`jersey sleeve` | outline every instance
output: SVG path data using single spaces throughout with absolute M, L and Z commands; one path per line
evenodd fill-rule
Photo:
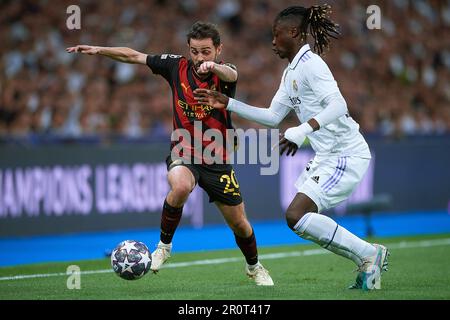
M 163 76 L 169 83 L 172 79 L 172 75 L 173 71 L 177 69 L 180 61 L 183 57 L 181 55 L 165 54 L 160 55 L 148 55 L 146 62 L 147 66 L 151 69 L 153 73 L 159 75 Z
M 304 75 L 306 81 L 314 93 L 319 102 L 321 102 L 327 97 L 335 94 L 340 92 L 336 82 L 327 64 L 320 58 L 305 64 Z
M 220 81 L 221 92 L 229 97 L 234 98 L 236 93 L 237 84 L 237 80 L 234 82 L 230 82 Z M 228 66 L 234 70 L 238 71 L 237 70 L 236 66 L 230 63 L 222 63 L 227 66 Z
M 224 63 L 224 65 L 225 65 L 233 69 L 233 70 L 237 71 L 237 67 L 233 64 L 229 63 Z
M 236 93 L 237 82 L 228 82 L 220 81 L 221 92 L 227 96 L 231 98 L 234 98 Z
M 290 98 L 289 100 L 289 95 L 287 92 L 284 84 L 286 71 L 283 74 L 279 87 L 272 100 L 272 104 L 281 104 L 290 108 L 292 108 L 292 104 Z

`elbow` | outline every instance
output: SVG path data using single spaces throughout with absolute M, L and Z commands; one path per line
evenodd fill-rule
M 230 82 L 231 83 L 236 82 L 238 78 L 238 74 L 236 70 L 228 66 L 225 66 L 221 65 L 219 69 L 218 67 L 218 75 L 220 79 L 226 82 Z
M 231 77 L 231 81 L 229 82 L 236 82 L 238 80 L 238 76 L 237 72 L 233 70 Z
M 268 127 L 276 129 L 276 127 L 277 129 L 280 123 L 279 121 L 274 121 L 270 123 L 269 123 Z
M 143 54 L 127 47 L 128 51 L 125 56 L 124 61 L 125 62 L 134 64 L 141 63 L 142 63 L 143 58 L 141 58 L 145 55 Z
M 261 124 L 263 124 L 263 125 L 271 129 L 275 129 L 279 126 L 278 125 L 271 122 L 266 122 Z
M 347 104 L 344 98 L 342 97 L 341 97 L 338 102 L 339 102 L 340 110 L 339 108 L 340 114 L 340 116 L 343 116 L 347 114 L 348 113 L 348 109 Z
M 228 82 L 233 83 L 237 81 L 238 77 L 237 72 L 236 73 L 233 69 L 234 72 L 233 72 L 228 75 L 223 79 L 220 79 L 226 82 Z
M 272 128 L 278 128 L 279 125 L 283 119 L 283 117 L 278 114 L 274 112 L 270 112 L 270 109 L 269 111 L 269 115 L 266 120 L 266 126 Z
M 347 104 L 344 98 L 340 92 L 339 93 L 334 95 L 335 96 L 330 97 L 330 100 L 328 101 L 328 105 L 333 104 L 333 108 L 336 108 L 337 111 L 336 111 L 339 116 L 339 117 L 345 115 L 347 112 L 348 114 Z
M 345 99 L 342 97 L 335 97 L 334 99 L 327 102 L 327 105 L 324 110 L 315 116 L 314 118 L 320 127 L 320 128 L 325 126 L 344 116 L 348 113 L 347 105 Z

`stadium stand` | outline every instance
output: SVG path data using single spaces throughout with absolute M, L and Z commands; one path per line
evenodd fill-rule
M 103 2 L 87 0 L 78 2 L 81 9 L 81 30 L 68 30 L 66 9 L 73 1 L 1 1 L 0 9 L 0 141 L 50 142 L 75 140 L 89 142 L 103 141 L 105 137 L 119 139 L 166 138 L 172 127 L 170 90 L 164 81 L 154 76 L 144 67 L 121 64 L 105 58 L 66 54 L 65 48 L 77 44 L 87 44 L 107 46 L 127 46 L 143 52 L 187 54 L 185 32 L 195 20 L 206 20 L 217 23 L 220 27 L 225 48 L 222 59 L 236 64 L 240 73 L 237 97 L 253 105 L 268 106 L 279 84 L 279 75 L 287 62 L 278 59 L 271 51 L 271 27 L 273 18 L 279 10 L 291 4 L 291 1 L 237 0 L 212 1 L 202 0 L 176 1 L 160 0 L 156 1 L 118 0 Z M 384 1 L 381 6 L 382 20 L 381 30 L 369 30 L 366 26 L 368 1 L 347 0 L 329 2 L 333 7 L 333 19 L 340 24 L 342 34 L 325 57 L 339 83 L 352 115 L 360 123 L 363 134 L 398 138 L 413 135 L 442 135 L 450 132 L 450 1 L 414 1 L 402 0 Z M 245 120 L 234 118 L 235 126 L 244 128 L 257 126 Z M 296 124 L 298 120 L 293 116 L 282 122 L 282 129 Z M 312 5 L 313 1 L 304 1 L 304 5 Z

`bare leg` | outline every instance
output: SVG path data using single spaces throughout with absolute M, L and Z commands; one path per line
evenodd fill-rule
M 177 166 L 168 171 L 168 181 L 170 186 L 170 190 L 168 194 L 166 199 L 169 204 L 174 207 L 182 207 L 187 200 L 189 195 L 195 186 L 195 179 L 191 171 L 187 168 L 183 166 Z

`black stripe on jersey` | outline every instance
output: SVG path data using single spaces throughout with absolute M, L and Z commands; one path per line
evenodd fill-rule
M 202 131 L 204 134 L 206 130 L 212 129 L 205 121 L 202 121 Z M 218 128 L 213 128 L 213 129 L 217 129 L 218 131 Z
M 232 83 L 228 83 L 221 81 L 220 82 L 220 90 L 221 92 L 229 97 L 234 98 L 236 90 L 236 82 Z M 229 129 L 234 129 L 232 124 L 231 113 L 230 111 L 226 111 L 226 116 L 222 114 L 222 116 L 226 118 L 224 122 Z
M 192 64 L 190 61 L 186 71 L 187 75 L 187 77 L 191 90 L 193 91 L 198 88 L 198 87 L 193 77 L 193 72 L 190 72 L 191 67 L 194 67 L 190 65 Z
M 221 80 L 219 84 L 220 88 L 220 92 L 228 96 L 229 97 L 234 98 L 236 91 L 236 82 L 231 83 L 222 81 Z
M 209 116 L 215 119 L 221 123 L 224 124 L 228 125 L 228 122 L 223 112 L 215 109 Z
M 177 129 L 182 128 L 183 128 L 183 126 L 178 114 L 177 109 L 177 101 L 175 101 L 175 97 L 174 96 L 173 110 L 173 114 L 175 121 Z
M 222 144 L 224 144 L 220 147 L 226 148 L 227 144 L 227 136 L 218 128 L 211 128 L 207 123 L 203 122 L 202 123 L 202 131 L 203 137 L 204 137 L 205 132 L 210 129 L 211 129 L 222 132 L 221 133 L 222 139 Z M 202 148 L 205 148 L 206 146 L 204 144 L 205 141 L 202 141 Z M 216 142 L 215 139 L 210 142 L 206 142 L 208 143 L 208 145 L 212 142 Z
M 182 88 L 180 84 L 182 83 L 179 70 L 181 69 L 181 64 L 183 60 L 179 60 L 179 67 L 177 68 L 177 72 L 173 72 L 175 73 L 175 78 L 174 76 L 172 84 L 173 86 L 173 91 L 174 89 L 176 93 L 174 96 L 173 111 L 174 115 L 178 128 L 184 128 L 179 116 L 178 111 L 183 112 L 185 111 L 179 109 L 178 106 L 178 102 L 179 100 L 184 101 L 186 101 L 186 99 Z
M 182 88 L 176 83 L 179 83 L 178 74 L 172 83 L 172 89 L 175 93 L 173 96 L 173 115 L 178 129 L 179 128 L 183 128 L 183 125 L 179 117 L 178 112 L 178 107 L 177 109 L 178 104 L 178 100 L 181 98 L 184 99 L 184 94 L 183 96 Z M 180 93 L 182 95 L 180 98 Z
M 198 86 L 194 78 L 194 72 L 193 68 L 195 68 L 192 61 L 189 61 L 186 72 L 187 72 L 187 78 L 190 85 L 192 91 L 193 91 L 198 88 Z M 214 74 L 210 73 L 207 78 L 203 79 L 199 79 L 199 81 L 208 83 L 208 87 L 210 88 L 215 84 L 214 82 L 213 75 Z
M 212 88 L 214 86 L 215 88 L 215 82 L 213 77 L 212 74 L 210 78 L 209 76 L 204 82 L 203 80 L 204 83 L 206 81 L 208 84 L 208 88 Z M 219 82 L 221 81 L 219 78 Z
M 195 67 L 192 62 L 193 61 L 189 61 L 189 63 L 186 70 L 187 76 L 188 81 L 191 89 L 193 91 L 198 88 L 198 87 L 194 78 L 193 72 L 193 68 Z
M 176 77 L 173 81 L 173 86 L 176 90 L 178 100 L 187 101 L 185 96 L 181 85 L 182 81 L 182 80 L 180 77 L 180 72 L 176 72 Z M 178 69 L 182 69 L 180 65 Z M 175 105 L 175 107 L 178 103 L 178 101 L 177 101 Z M 180 63 L 181 65 L 181 60 Z
M 219 147 L 226 149 L 227 145 L 227 139 L 226 135 L 222 133 L 222 131 L 218 128 L 213 128 L 209 127 L 207 123 L 203 122 L 202 123 L 202 130 L 203 138 L 206 131 L 210 129 L 217 130 L 221 132 L 222 140 L 222 146 Z M 213 141 L 208 141 L 206 146 L 204 145 L 205 141 L 204 142 L 202 138 L 202 149 L 204 149 L 212 143 L 216 143 L 218 142 L 214 139 L 211 140 Z
M 227 120 L 226 120 L 227 122 L 227 128 L 234 129 L 232 122 L 231 116 L 231 112 L 230 111 L 226 111 L 227 113 L 227 118 L 226 116 Z

